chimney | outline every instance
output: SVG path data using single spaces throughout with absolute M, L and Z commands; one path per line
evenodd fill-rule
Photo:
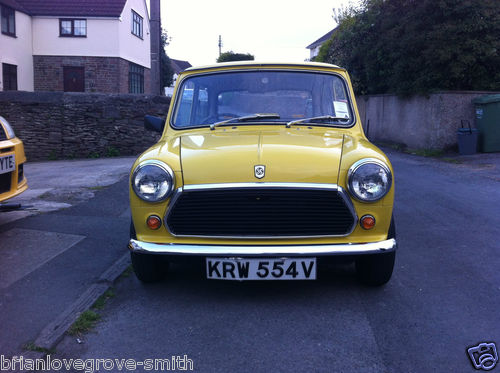
M 150 0 L 150 5 L 151 9 L 150 14 L 150 32 L 151 54 L 151 94 L 158 95 L 162 94 L 161 89 L 160 71 L 161 57 L 160 53 L 161 43 L 161 30 L 160 7 L 160 0 Z

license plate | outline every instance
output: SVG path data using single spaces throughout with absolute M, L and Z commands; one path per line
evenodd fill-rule
M 250 258 L 206 258 L 206 271 L 208 279 L 230 280 L 316 280 L 316 258 L 260 258 L 256 259 Z
M 9 172 L 14 171 L 16 167 L 15 164 L 15 157 L 14 153 L 9 155 L 3 156 L 0 157 L 0 174 L 6 173 Z

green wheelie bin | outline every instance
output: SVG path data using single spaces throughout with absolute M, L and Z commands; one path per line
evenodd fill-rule
M 472 102 L 475 106 L 476 127 L 480 133 L 479 147 L 481 152 L 500 152 L 500 94 L 491 94 L 478 97 L 472 100 Z

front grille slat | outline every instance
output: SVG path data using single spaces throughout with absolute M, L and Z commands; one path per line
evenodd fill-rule
M 171 233 L 177 236 L 242 237 L 299 237 L 346 236 L 352 231 L 357 218 L 342 195 L 342 191 L 331 188 L 277 187 L 268 186 L 256 188 L 190 188 L 176 193 L 166 217 L 167 225 Z

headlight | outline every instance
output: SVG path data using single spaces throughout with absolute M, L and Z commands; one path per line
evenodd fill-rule
M 137 196 L 143 200 L 149 202 L 157 202 L 162 201 L 169 197 L 174 189 L 174 174 L 170 167 L 163 163 L 163 162 L 151 160 L 152 161 L 146 161 L 138 165 L 134 171 L 131 179 L 132 187 Z
M 7 135 L 7 139 L 11 139 L 15 137 L 15 134 L 13 129 L 10 125 L 6 119 L 0 116 L 0 120 L 2 123 Z
M 375 159 L 362 159 L 352 165 L 348 172 L 348 188 L 351 194 L 358 200 L 366 202 L 373 202 L 382 198 L 387 194 L 391 187 L 392 181 L 392 176 L 390 170 L 387 165 Z

